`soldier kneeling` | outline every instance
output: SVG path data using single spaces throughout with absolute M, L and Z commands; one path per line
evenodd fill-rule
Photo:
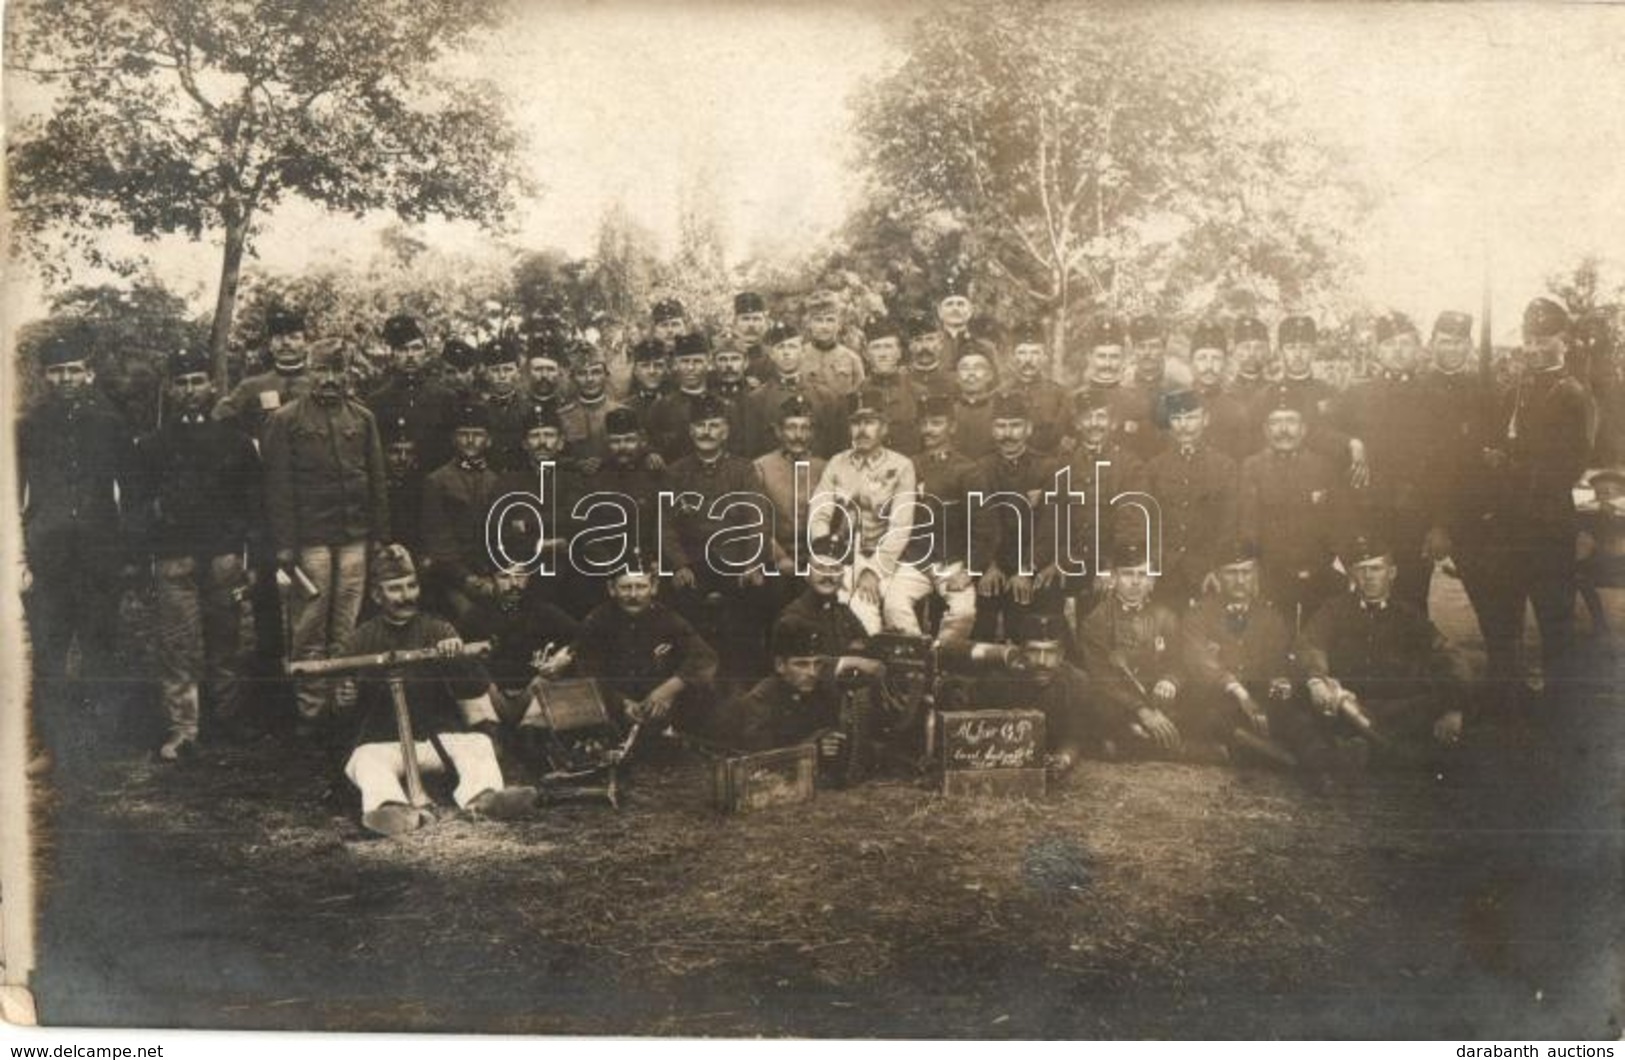
M 494 744 L 499 723 L 488 694 L 489 680 L 480 665 L 464 656 L 462 641 L 452 624 L 419 610 L 419 580 L 410 554 L 398 544 L 383 549 L 374 568 L 372 595 L 380 613 L 357 627 L 341 649 L 343 657 L 436 649 L 444 660 L 416 677 L 408 674 L 404 686 L 417 766 L 422 773 L 452 772 L 455 776 L 454 801 L 472 816 L 503 819 L 526 815 L 535 805 L 538 793 L 530 787 L 505 787 Z M 361 718 L 357 742 L 344 771 L 361 793 L 363 825 L 371 831 L 392 837 L 415 829 L 433 819 L 426 809 L 414 805 L 406 790 L 407 769 L 390 691 L 381 671 L 341 680 L 335 697 L 341 709 L 360 708 Z

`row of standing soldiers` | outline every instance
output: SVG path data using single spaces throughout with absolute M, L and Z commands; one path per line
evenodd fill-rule
M 606 493 L 632 498 L 637 551 L 660 558 L 662 594 L 721 654 L 723 679 L 748 683 L 770 669 L 773 618 L 797 602 L 797 572 L 813 537 L 845 540 L 841 597 L 867 632 L 926 633 L 946 642 L 1016 641 L 1030 622 L 1084 625 L 1117 583 L 1101 576 L 1116 545 L 1149 542 L 1158 602 L 1178 614 L 1213 593 L 1227 541 L 1255 549 L 1261 590 L 1294 631 L 1343 595 L 1352 572 L 1337 552 L 1349 540 L 1389 541 L 1395 601 L 1422 615 L 1435 566 L 1448 561 L 1462 578 L 1489 646 L 1491 690 L 1513 689 L 1524 602 L 1534 602 L 1549 681 L 1561 677 L 1572 638 L 1575 520 L 1572 490 L 1584 468 L 1597 415 L 1585 387 L 1563 369 L 1570 320 L 1545 298 L 1529 304 L 1516 386 L 1498 393 L 1471 362 L 1471 318 L 1442 313 L 1427 342 L 1397 313 L 1378 322 L 1379 377 L 1342 391 L 1317 373 L 1315 323 L 1301 316 L 1281 321 L 1275 343 L 1255 318 L 1195 328 L 1182 362 L 1155 323 L 1099 320 L 1081 343 L 1080 387 L 1065 386 L 1042 328 L 1017 326 L 1001 349 L 976 331 L 968 298 L 949 291 L 930 327 L 886 317 L 864 322 L 862 354 L 841 344 L 819 304 L 804 331 L 768 320 L 761 298 L 740 295 L 733 332 L 715 345 L 670 300 L 658 304 L 619 389 L 602 350 L 556 326 L 472 346 L 449 341 L 436 359 L 420 323 L 402 315 L 384 323 L 392 374 L 362 389 L 343 340 L 308 338 L 298 313 L 277 310 L 267 319 L 269 368 L 217 396 L 204 357 L 181 350 L 170 363 L 170 420 L 138 441 L 94 390 L 93 352 L 68 335 L 42 351 L 48 397 L 19 426 L 38 714 L 48 747 L 72 743 L 73 708 L 113 660 L 121 571 L 145 568 L 156 578 L 162 694 L 171 724 L 161 755 L 177 757 L 197 738 L 203 699 L 223 718 L 242 715 L 241 604 L 252 599 L 261 657 L 311 659 L 334 654 L 348 641 L 366 604 L 369 559 L 391 541 L 418 555 L 428 603 L 460 628 L 516 609 L 487 525 L 499 497 L 538 489 L 541 466 L 552 465 L 562 519 L 513 522 L 525 555 L 569 556 L 594 519 L 573 517 L 579 498 Z M 560 562 L 555 576 L 528 580 L 525 596 L 580 620 L 605 599 L 604 580 Z M 296 689 L 300 727 L 316 731 L 332 715 L 331 688 L 312 680 Z M 69 647 L 78 640 L 81 685 L 67 682 Z M 720 510 L 715 499 L 734 494 L 762 501 Z M 661 513 L 662 492 L 687 500 Z

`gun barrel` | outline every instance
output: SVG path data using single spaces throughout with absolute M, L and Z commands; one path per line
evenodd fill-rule
M 394 669 L 419 663 L 444 659 L 439 648 L 426 648 L 349 656 L 327 659 L 302 660 L 286 663 L 285 672 L 291 676 L 328 676 Z M 491 651 L 491 642 L 483 641 L 464 644 L 456 657 L 463 658 L 484 656 Z

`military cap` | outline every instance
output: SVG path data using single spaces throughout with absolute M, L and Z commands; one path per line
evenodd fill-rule
M 775 321 L 769 328 L 764 337 L 764 345 L 769 348 L 775 347 L 788 341 L 800 337 L 800 331 L 792 325 L 782 321 Z
M 396 314 L 386 319 L 382 331 L 383 337 L 388 345 L 393 348 L 401 348 L 415 341 L 423 341 L 426 337 L 420 324 L 417 319 L 407 314 Z
M 920 419 L 937 416 L 953 416 L 954 400 L 951 395 L 937 391 L 928 391 L 919 401 L 917 405 L 917 413 Z
M 733 301 L 733 310 L 736 316 L 752 313 L 761 313 L 766 311 L 766 302 L 759 293 L 748 291 L 735 294 Z
M 1473 322 L 1473 316 L 1461 311 L 1447 310 L 1440 313 L 1437 317 L 1432 330 L 1433 336 L 1446 336 L 1466 340 L 1470 339 Z
M 917 312 L 909 315 L 905 324 L 905 336 L 909 341 L 937 331 L 937 325 L 931 317 L 923 313 Z
M 1238 564 L 1260 560 L 1261 551 L 1255 540 L 1243 537 L 1232 537 L 1227 539 L 1213 552 L 1215 569 Z
M 602 353 L 594 343 L 583 337 L 578 337 L 568 341 L 565 347 L 566 358 L 572 367 L 604 360 Z
M 1124 540 L 1114 544 L 1111 549 L 1111 562 L 1113 568 L 1133 568 L 1146 565 L 1148 561 L 1146 550 L 1143 542 L 1136 540 Z
M 273 306 L 266 312 L 266 332 L 268 337 L 274 337 L 302 333 L 306 327 L 306 321 L 303 312 L 282 306 Z
M 872 315 L 864 321 L 863 330 L 866 342 L 873 342 L 888 338 L 903 339 L 904 331 L 902 324 L 890 315 L 881 313 Z
M 711 351 L 709 340 L 703 332 L 697 331 L 690 331 L 678 337 L 674 343 L 672 353 L 673 358 L 689 356 L 709 356 Z
M 520 338 L 511 334 L 503 334 L 482 344 L 479 351 L 481 365 L 489 367 L 518 361 L 524 348 Z
M 811 558 L 844 564 L 850 559 L 851 543 L 847 538 L 835 533 L 829 533 L 809 540 L 808 551 Z
M 808 622 L 792 620 L 776 624 L 772 634 L 773 654 L 780 658 L 805 658 L 827 654 L 829 650 L 822 632 L 818 627 Z
M 562 431 L 563 427 L 562 420 L 555 405 L 551 403 L 532 403 L 527 411 L 523 424 L 526 431 L 544 428 L 551 428 Z
M 1072 408 L 1074 416 L 1100 409 L 1110 409 L 1112 400 L 1112 392 L 1106 388 L 1085 386 L 1076 390 L 1072 396 Z
M 657 324 L 667 320 L 686 318 L 686 311 L 681 301 L 673 296 L 657 300 L 651 307 L 651 317 L 653 322 Z
M 713 419 L 728 419 L 729 405 L 717 395 L 707 392 L 696 396 L 690 403 L 690 425 Z
M 1166 328 L 1158 317 L 1148 314 L 1143 314 L 1135 317 L 1130 323 L 1129 333 L 1133 342 L 1137 344 L 1149 341 L 1161 340 L 1166 338 Z
M 840 301 L 834 293 L 826 290 L 822 290 L 814 293 L 808 298 L 804 310 L 809 314 L 831 311 L 838 311 L 840 307 Z
M 1058 645 L 1063 642 L 1066 631 L 1065 619 L 1060 615 L 1029 614 L 1023 616 L 1016 622 L 1015 639 L 1024 645 Z
M 886 395 L 877 388 L 865 386 L 854 392 L 849 399 L 848 419 L 875 418 L 889 421 L 889 415 L 886 408 Z
M 1261 320 L 1254 316 L 1245 315 L 1237 319 L 1234 326 L 1234 342 L 1239 343 L 1250 341 L 1256 341 L 1269 342 L 1269 333 L 1267 327 Z
M 1190 339 L 1190 352 L 1194 352 L 1202 349 L 1217 349 L 1228 353 L 1229 344 L 1225 331 L 1222 325 L 1212 322 L 1200 324 L 1193 332 Z
M 1086 333 L 1086 347 L 1091 348 L 1110 346 L 1127 346 L 1126 330 L 1120 320 L 1110 317 L 1102 317 L 1092 321 Z
M 348 348 L 343 339 L 334 337 L 318 340 L 310 345 L 308 351 L 308 365 L 312 369 L 335 364 L 342 369 L 348 362 Z
M 531 332 L 526 341 L 525 356 L 527 360 L 546 359 L 562 364 L 566 338 L 563 333 L 551 331 Z
M 412 443 L 415 447 L 417 440 L 416 435 L 411 425 L 402 417 L 392 419 L 378 419 L 378 425 L 382 444 L 387 447 L 399 443 Z
M 482 404 L 475 402 L 467 402 L 458 406 L 450 420 L 450 425 L 454 430 L 463 429 L 490 429 L 490 417 L 488 409 Z
M 1311 317 L 1303 315 L 1291 315 L 1282 319 L 1278 326 L 1278 344 L 1282 346 L 1300 344 L 1314 344 L 1317 340 L 1318 334 L 1315 322 Z
M 40 347 L 38 356 L 42 367 L 50 367 L 81 361 L 88 361 L 91 352 L 88 333 L 83 327 L 72 327 L 46 339 Z
M 1401 335 L 1408 334 L 1419 337 L 1419 333 L 1414 323 L 1404 313 L 1392 311 L 1377 318 L 1374 328 L 1376 342 L 1380 345 Z
M 636 411 L 626 407 L 616 407 L 609 410 L 605 417 L 605 425 L 604 429 L 606 435 L 625 435 L 638 433 L 641 429 L 640 421 Z
M 1523 317 L 1523 329 L 1526 335 L 1533 338 L 1543 338 L 1566 335 L 1570 327 L 1570 319 L 1566 310 L 1550 298 L 1540 297 L 1531 301 L 1525 309 Z
M 1010 345 L 1012 349 L 1026 345 L 1047 345 L 1047 336 L 1046 331 L 1041 321 L 1028 319 L 1020 322 L 1012 328 L 1010 335 Z
M 169 354 L 167 365 L 169 377 L 174 378 L 184 375 L 199 373 L 210 373 L 212 368 L 211 358 L 207 349 L 187 344 Z
M 1200 410 L 1202 406 L 1201 395 L 1192 389 L 1180 389 L 1163 393 L 1158 396 L 1159 422 L 1165 426 L 1173 417 Z
M 941 298 L 945 299 L 951 297 L 969 297 L 971 292 L 972 272 L 970 265 L 967 261 L 961 260 L 954 263 L 945 276 Z
M 665 360 L 667 356 L 664 346 L 657 339 L 647 338 L 635 343 L 631 351 L 631 359 L 634 364 Z
M 816 413 L 811 402 L 803 393 L 793 393 L 786 397 L 779 406 L 778 415 L 779 420 L 798 417 L 812 418 Z
M 1266 416 L 1278 411 L 1288 411 L 1293 412 L 1306 417 L 1315 404 L 1303 388 L 1287 386 L 1281 383 L 1271 384 L 1264 396 L 1264 408 Z
M 372 574 L 375 584 L 415 575 L 416 569 L 412 556 L 405 546 L 398 544 L 390 544 L 379 550 L 374 561 Z
M 1378 535 L 1361 533 L 1356 535 L 1347 541 L 1340 551 L 1340 558 L 1345 570 L 1351 570 L 1355 565 L 1384 557 L 1391 557 L 1392 551 L 1387 542 Z
M 483 351 L 458 338 L 448 338 L 443 345 L 441 351 L 441 358 L 449 366 L 460 371 L 466 370 L 484 362 Z
M 1024 392 L 1017 390 L 1005 390 L 995 394 L 991 403 L 991 412 L 993 420 L 1006 419 L 1030 419 L 1031 409 L 1029 398 Z

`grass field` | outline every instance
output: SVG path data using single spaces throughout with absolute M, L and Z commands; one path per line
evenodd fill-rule
M 1280 774 L 1184 764 L 1087 762 L 1040 801 L 951 801 L 903 778 L 820 794 L 814 803 L 728 819 L 710 810 L 705 764 L 685 751 L 640 772 L 628 806 L 561 803 L 519 824 L 476 823 L 454 815 L 400 842 L 366 839 L 330 761 L 277 740 L 211 750 L 186 767 L 158 767 L 132 742 L 53 786 L 42 802 L 44 894 L 37 1001 L 47 1023 L 652 1035 L 1228 1037 L 1617 1037 L 1620 1032 L 1623 850 L 1619 697 L 1601 690 L 1541 715 L 1496 717 L 1477 729 L 1461 764 L 1445 775 L 1379 776 L 1321 795 Z

